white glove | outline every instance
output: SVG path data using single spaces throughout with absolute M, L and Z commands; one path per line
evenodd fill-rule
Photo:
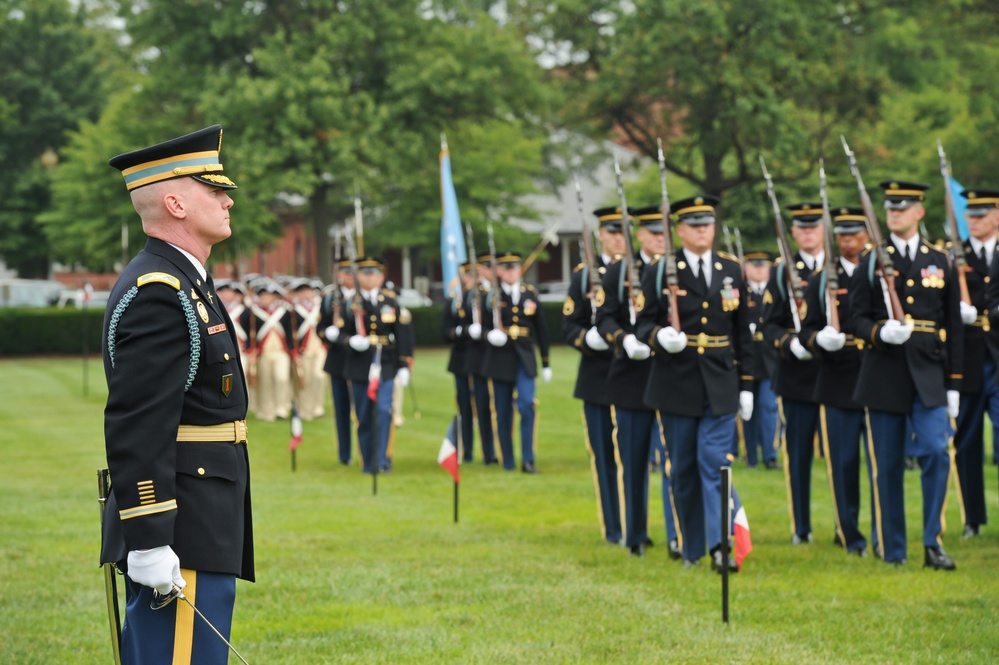
M 552 376 L 552 369 L 549 367 L 544 367 L 542 370 L 542 379 L 544 383 L 550 383 Z
M 749 324 L 749 328 L 751 332 L 751 334 L 755 334 L 756 330 L 757 330 L 757 326 L 755 322 L 750 322 Z
M 801 343 L 799 339 L 796 337 L 790 342 L 790 350 L 797 359 L 804 361 L 811 360 L 813 356 Z
M 743 390 L 739 394 L 739 415 L 743 422 L 749 421 L 752 417 L 754 406 L 754 397 L 752 392 Z
M 340 330 L 335 326 L 329 326 L 325 329 L 324 334 L 327 340 L 332 343 L 335 343 L 338 339 L 340 335 Z
M 487 334 L 487 341 L 494 346 L 501 347 L 505 345 L 508 339 L 508 335 L 500 329 L 492 329 Z
M 455 338 L 460 338 L 464 329 L 464 328 L 460 325 L 455 328 L 454 334 Z
M 351 348 L 359 353 L 363 353 L 369 349 L 371 344 L 370 340 L 367 336 L 359 335 L 352 335 L 348 342 Z
M 947 413 L 950 418 L 955 419 L 958 417 L 960 404 L 960 393 L 955 390 L 949 390 L 946 392 L 947 400 Z
M 686 347 L 687 339 L 685 333 L 678 331 L 671 326 L 660 329 L 656 335 L 658 343 L 669 353 L 674 354 L 678 353 Z
M 134 550 L 129 552 L 127 556 L 128 575 L 136 583 L 153 588 L 162 595 L 166 595 L 172 592 L 174 585 L 182 589 L 187 585 L 180 573 L 179 559 L 170 546 L 162 546 L 146 550 Z
M 649 346 L 637 340 L 634 334 L 627 334 L 622 341 L 623 348 L 630 359 L 639 361 L 647 359 L 651 355 L 651 350 Z
M 960 315 L 963 324 L 968 325 L 973 324 L 977 318 L 978 314 L 977 310 L 974 306 L 961 301 L 960 304 Z
M 601 351 L 606 350 L 610 347 L 597 330 L 596 327 L 591 327 L 586 333 L 584 339 L 587 346 L 596 351 Z
M 831 326 L 828 325 L 817 333 L 816 342 L 820 347 L 827 351 L 833 352 L 841 350 L 845 346 L 846 337 L 844 333 L 837 331 Z
M 912 332 L 912 325 L 904 325 L 897 320 L 892 319 L 887 321 L 880 331 L 879 334 L 882 340 L 887 344 L 900 345 L 905 343 L 909 338 Z
M 468 332 L 471 339 L 476 340 L 480 340 L 482 335 L 482 327 L 480 323 L 471 323 L 468 328 Z
M 397 370 L 397 379 L 400 383 L 404 389 L 409 383 L 410 379 L 410 370 L 406 367 L 404 367 Z

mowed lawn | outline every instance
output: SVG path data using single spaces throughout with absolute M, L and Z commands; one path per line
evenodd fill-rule
M 731 584 L 731 623 L 721 622 L 720 579 L 707 565 L 687 570 L 667 558 L 658 477 L 651 485 L 650 532 L 656 544 L 642 560 L 601 541 L 593 485 L 583 441 L 580 403 L 571 398 L 577 355 L 559 347 L 553 352 L 554 381 L 539 385 L 540 435 L 537 476 L 475 464 L 462 467 L 460 524 L 452 523 L 452 480 L 435 462 L 453 407 L 453 385 L 443 349 L 419 349 L 413 380 L 421 418 L 415 418 L 412 394 L 407 394 L 405 425 L 397 431 L 395 471 L 379 478 L 378 495 L 372 496 L 371 478 L 336 462 L 331 417 L 307 423 L 295 473 L 290 468 L 288 423 L 249 422 L 258 583 L 239 583 L 232 641 L 250 663 L 789 663 L 999 663 L 999 517 L 996 467 L 986 467 L 987 498 L 992 521 L 980 538 L 962 541 L 958 500 L 952 485 L 947 510 L 946 548 L 959 565 L 955 573 L 923 570 L 919 472 L 906 473 L 910 564 L 900 568 L 850 557 L 832 545 L 833 513 L 823 459 L 813 465 L 813 545 L 791 546 L 784 474 L 735 464 L 735 480 L 748 512 L 755 549 Z M 80 358 L 0 360 L 0 451 L 4 460 L 0 494 L 0 663 L 111 663 L 101 572 L 97 565 L 99 541 L 96 469 L 103 465 L 102 413 L 106 392 L 99 358 L 89 361 L 89 394 L 84 396 Z M 870 515 L 865 481 L 863 513 L 866 526 Z

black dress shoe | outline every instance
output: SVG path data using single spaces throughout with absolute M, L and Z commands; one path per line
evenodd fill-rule
M 491 459 L 485 460 L 484 463 L 487 466 L 496 465 L 500 464 L 497 458 L 493 458 Z
M 523 473 L 534 474 L 539 473 L 533 462 L 527 462 L 522 465 L 521 469 Z
M 775 470 L 779 468 L 778 462 L 775 460 L 768 460 L 764 462 L 765 469 L 769 470 Z
M 862 548 L 858 549 L 848 550 L 848 555 L 856 556 L 859 558 L 866 558 L 868 555 L 866 548 Z
M 910 471 L 916 469 L 917 465 L 916 459 L 913 457 L 906 457 L 904 464 L 905 470 Z
M 643 540 L 643 542 L 646 547 L 646 548 L 650 548 L 654 546 L 654 542 L 647 536 L 645 536 Z
M 832 543 L 834 546 L 842 548 L 844 547 L 844 543 L 842 538 L 838 532 L 834 536 Z
M 979 536 L 980 534 L 980 526 L 972 524 L 966 524 L 963 531 L 962 538 L 967 539 Z
M 631 556 L 639 557 L 643 557 L 645 554 L 645 550 L 646 548 L 644 543 L 638 543 L 640 544 L 633 545 L 629 547 L 629 552 Z
M 939 547 L 934 546 L 932 547 L 925 547 L 924 567 L 931 567 L 935 570 L 956 570 L 956 565 L 952 559 Z
M 792 534 L 792 545 L 798 545 L 812 542 L 812 537 L 811 532 L 805 536 L 801 536 L 798 534 Z
M 712 569 L 720 574 L 723 572 L 723 559 L 721 549 L 717 548 L 711 552 L 711 565 Z M 727 568 L 729 572 L 734 573 L 740 572 L 732 554 L 730 552 L 727 558 Z
M 670 540 L 668 543 L 668 554 L 670 559 L 674 560 L 678 560 L 682 558 L 682 552 L 677 540 Z
M 700 561 L 696 560 L 684 559 L 683 562 L 683 568 L 691 568 L 700 566 Z

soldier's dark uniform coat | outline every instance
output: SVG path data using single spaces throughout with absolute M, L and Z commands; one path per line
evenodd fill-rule
M 328 343 L 325 332 L 329 326 L 336 326 L 342 332 L 345 326 L 345 314 L 349 316 L 350 308 L 350 303 L 344 296 L 342 286 L 335 285 L 336 293 L 330 293 L 324 296 L 321 307 L 321 316 L 316 331 L 321 340 Z M 347 351 L 342 344 L 328 344 L 327 355 L 324 365 L 324 371 L 333 377 L 340 378 L 346 378 Z
M 814 403 L 814 399 L 812 395 L 818 373 L 818 363 L 813 360 L 803 361 L 794 356 L 790 349 L 790 344 L 795 335 L 793 318 L 790 309 L 789 301 L 792 295 L 787 293 L 787 279 L 783 271 L 787 268 L 779 260 L 772 268 L 766 291 L 773 303 L 767 312 L 763 330 L 765 341 L 776 348 L 779 354 L 779 361 L 773 376 L 773 385 L 775 394 L 795 401 Z M 814 270 L 809 271 L 800 252 L 796 252 L 793 259 L 804 290 L 821 266 L 816 266 Z M 801 343 L 805 343 L 805 339 L 800 339 Z
M 636 361 L 629 359 L 623 347 L 624 336 L 635 333 L 635 326 L 630 319 L 630 310 L 627 293 L 627 273 L 624 260 L 616 260 L 607 267 L 601 283 L 601 288 L 595 298 L 598 307 L 596 321 L 597 329 L 610 346 L 614 356 L 606 382 L 606 389 L 612 405 L 635 410 L 652 410 L 645 404 L 644 395 L 651 366 L 650 360 Z M 637 270 L 640 280 L 647 266 L 636 251 Z M 641 293 L 641 284 L 633 285 L 636 292 Z
M 414 349 L 408 321 L 402 321 L 403 311 L 399 304 L 393 291 L 382 288 L 377 298 L 377 305 L 362 297 L 351 301 L 349 312 L 344 318 L 344 330 L 336 342 L 348 351 L 346 375 L 351 382 L 367 383 L 370 365 L 374 362 L 377 351 L 374 342 L 365 352 L 358 352 L 349 347 L 349 337 L 359 333 L 355 313 L 359 310 L 364 335 L 383 337 L 380 381 L 394 379 L 399 369 L 408 366 L 408 361 L 413 355 Z
M 612 350 L 596 351 L 585 344 L 585 335 L 592 325 L 593 304 L 587 293 L 589 289 L 589 268 L 581 263 L 575 270 L 570 281 L 567 297 L 563 307 L 562 333 L 564 342 L 581 352 L 578 372 L 573 394 L 575 398 L 598 405 L 609 406 L 610 402 L 606 382 L 613 356 Z M 598 286 L 605 270 L 602 259 L 598 256 L 599 272 L 596 276 L 596 282 Z
M 772 305 L 770 298 L 766 294 L 766 286 L 763 293 L 756 294 L 746 281 L 746 299 L 750 320 L 756 327 L 753 333 L 753 353 L 754 379 L 758 381 L 766 379 L 772 380 L 775 372 L 778 360 L 778 354 L 773 344 L 769 344 L 765 341 L 763 332 L 766 315 Z
M 988 310 L 987 292 L 992 279 L 990 275 L 991 267 L 973 251 L 970 240 L 964 240 L 964 249 L 967 265 L 965 269 L 965 277 L 972 305 L 977 308 L 979 319 L 975 324 L 964 327 L 964 354 L 962 392 L 969 394 L 979 394 L 983 382 L 982 369 L 987 355 L 999 364 L 999 336 L 990 333 L 992 329 L 992 323 L 984 323 L 981 318 Z M 993 381 L 999 380 L 998 376 L 984 378 Z M 997 258 L 993 255 L 993 265 Z
M 468 376 L 467 359 L 469 345 L 471 340 L 466 329 L 472 321 L 464 305 L 464 293 L 461 298 L 452 297 L 444 306 L 441 323 L 441 335 L 443 340 L 450 345 L 450 350 L 447 371 L 457 376 Z M 460 326 L 461 332 L 457 331 Z
M 226 442 L 177 442 L 179 425 L 214 425 L 246 419 L 247 398 L 236 336 L 225 308 L 187 258 L 164 241 L 149 239 L 145 248 L 127 265 L 112 290 L 104 323 L 104 365 L 109 394 L 104 416 L 107 459 L 114 489 L 105 513 L 102 562 L 123 562 L 128 551 L 170 545 L 185 569 L 234 575 L 253 581 L 254 567 L 247 446 Z
M 544 368 L 549 366 L 550 340 L 538 293 L 534 286 L 522 283 L 518 305 L 513 304 L 512 297 L 499 287 L 486 302 L 483 319 L 483 340 L 495 324 L 492 313 L 492 297 L 499 297 L 502 329 L 509 334 L 508 342 L 499 348 L 488 343 L 482 367 L 484 375 L 492 379 L 509 383 L 516 383 L 518 364 L 523 367 L 528 377 L 534 378 L 538 375 L 535 343 L 540 351 Z M 527 332 L 514 334 L 514 330 Z

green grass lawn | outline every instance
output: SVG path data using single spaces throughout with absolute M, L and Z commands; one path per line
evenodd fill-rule
M 814 463 L 812 512 L 815 544 L 792 547 L 783 473 L 736 465 L 735 480 L 748 512 L 755 549 L 731 584 L 731 624 L 721 623 L 720 579 L 707 565 L 687 570 L 667 558 L 658 477 L 651 487 L 650 532 L 657 545 L 641 560 L 600 539 L 593 486 L 582 436 L 581 404 L 571 398 L 577 355 L 561 347 L 553 352 L 554 381 L 540 385 L 539 476 L 510 473 L 478 463 L 462 467 L 460 524 L 452 523 L 452 483 L 435 458 L 453 408 L 452 383 L 442 350 L 420 350 L 413 379 L 423 417 L 417 420 L 407 398 L 405 424 L 397 433 L 395 471 L 379 478 L 378 496 L 372 496 L 370 477 L 336 462 L 331 418 L 306 424 L 295 473 L 290 470 L 288 422 L 250 424 L 258 583 L 239 583 L 233 642 L 250 663 L 679 663 L 999 663 L 999 512 L 996 467 L 985 470 L 992 522 L 978 539 L 962 541 L 958 501 L 952 487 L 948 503 L 946 547 L 959 566 L 954 574 L 922 570 L 919 472 L 906 473 L 909 565 L 894 569 L 872 558 L 857 559 L 832 546 L 833 514 L 823 460 Z M 90 360 L 88 397 L 83 396 L 80 359 L 0 360 L 0 451 L 4 459 L 0 498 L 0 663 L 111 663 L 100 569 L 96 469 L 104 464 L 102 412 L 106 393 L 99 359 Z

